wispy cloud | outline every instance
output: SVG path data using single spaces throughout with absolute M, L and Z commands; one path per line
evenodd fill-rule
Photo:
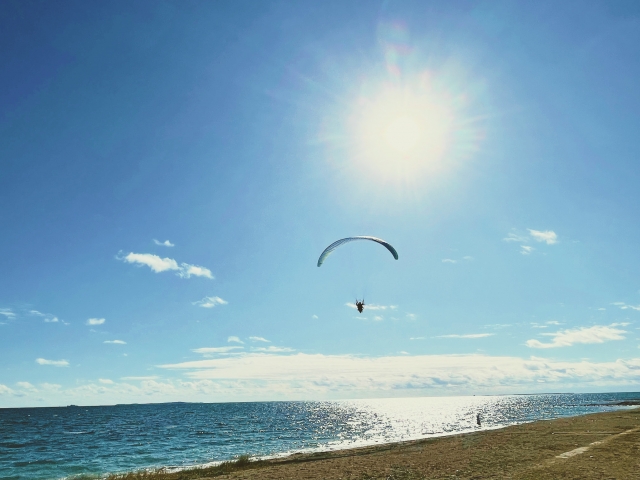
M 97 325 L 101 325 L 105 323 L 105 318 L 90 318 L 86 321 L 86 325 L 96 326 Z
M 192 265 L 185 263 L 181 263 L 180 270 L 177 275 L 183 278 L 189 278 L 193 275 L 194 276 L 203 277 L 207 278 L 212 279 L 214 278 L 211 271 L 204 267 Z
M 13 395 L 15 394 L 14 390 L 7 386 L 2 384 L 0 384 L 0 395 Z
M 248 338 L 254 342 L 260 342 L 271 343 L 270 341 L 263 337 L 256 336 L 252 336 Z
M 33 316 L 42 317 L 44 322 L 47 323 L 63 323 L 67 326 L 69 324 L 63 321 L 61 322 L 59 318 L 57 316 L 50 314 L 41 312 L 37 310 L 30 310 L 29 312 L 28 310 L 28 315 Z
M 477 333 L 473 334 L 454 334 L 442 335 L 435 337 L 438 338 L 459 338 L 468 339 L 483 338 L 495 335 L 494 333 Z
M 442 263 L 446 263 L 455 264 L 459 262 L 459 260 L 455 259 L 447 258 L 441 259 Z M 468 262 L 474 260 L 474 257 L 470 256 L 463 256 L 462 259 L 463 260 Z
M 410 320 L 415 320 L 417 317 L 417 315 L 413 313 L 406 313 L 406 317 Z
M 218 305 L 225 305 L 229 303 L 221 298 L 217 296 L 209 296 L 202 299 L 191 304 L 199 306 L 203 308 L 212 308 Z
M 112 385 L 115 383 L 114 381 L 110 379 L 106 379 L 100 378 L 99 381 L 101 384 Z
M 395 310 L 399 307 L 396 305 L 389 305 L 387 306 L 383 305 L 369 304 L 365 304 L 365 309 L 368 310 L 378 311 L 379 310 Z M 356 309 L 357 309 L 355 303 L 346 302 L 345 305 L 351 308 Z
M 114 344 L 125 345 L 126 343 L 125 341 L 121 340 L 106 340 L 102 343 L 107 344 Z
M 277 353 L 291 352 L 295 351 L 294 349 L 286 347 L 269 346 L 267 347 L 252 347 L 252 351 L 256 352 L 260 352 Z
M 620 309 L 625 310 L 631 310 L 640 311 L 640 305 L 635 306 L 626 304 L 627 303 L 621 302 L 615 302 L 611 304 L 620 308 Z
M 533 348 L 550 348 L 567 347 L 576 344 L 595 344 L 615 340 L 624 340 L 626 331 L 617 328 L 616 324 L 608 326 L 596 326 L 562 330 L 554 333 L 544 333 L 541 335 L 553 337 L 549 343 L 543 343 L 536 339 L 531 339 L 526 342 L 527 346 Z
M 530 235 L 522 235 L 514 231 L 511 232 L 502 240 L 507 242 L 526 243 L 533 241 L 545 243 L 548 245 L 552 245 L 558 243 L 558 237 L 556 233 L 550 230 L 542 231 L 531 229 L 527 229 Z M 530 255 L 535 249 L 529 245 L 520 245 L 520 253 L 524 255 Z
M 126 377 L 121 377 L 122 380 L 129 381 L 143 381 L 154 380 L 160 378 L 157 376 L 124 376 Z
M 206 347 L 202 348 L 192 349 L 192 352 L 203 354 L 222 354 L 231 352 L 238 349 L 244 349 L 240 346 L 223 346 L 221 347 Z
M 510 242 L 524 242 L 528 240 L 528 238 L 524 236 L 519 235 L 515 233 L 512 232 L 507 235 L 507 237 L 503 238 L 503 241 Z
M 0 308 L 0 315 L 2 315 L 6 317 L 7 318 L 15 318 L 16 316 L 16 314 L 10 309 L 6 308 L 2 308 L 1 310 Z
M 423 340 L 426 338 L 424 337 L 410 337 L 410 340 Z
M 26 382 L 22 381 L 20 382 L 18 382 L 15 384 L 21 388 L 28 389 L 35 389 L 34 384 L 33 386 L 30 382 Z
M 70 363 L 66 360 L 50 360 L 42 358 L 37 358 L 36 361 L 39 365 L 47 365 L 59 367 L 68 367 Z
M 549 230 L 545 231 L 540 231 L 531 229 L 527 229 L 533 239 L 539 242 L 544 242 L 549 245 L 557 243 L 557 234 L 554 232 Z
M 239 337 L 235 336 L 229 336 L 227 340 L 228 343 L 234 342 L 237 343 L 244 344 L 244 343 Z
M 312 314 L 312 318 L 314 319 L 318 319 L 319 317 L 318 316 L 314 314 L 313 316 Z
M 175 245 L 168 240 L 166 240 L 163 242 L 158 241 L 157 239 L 153 239 L 153 241 L 156 245 L 170 247 L 174 247 Z
M 182 278 L 189 278 L 192 276 L 197 276 L 212 279 L 214 278 L 211 271 L 204 267 L 183 263 L 179 265 L 176 260 L 167 257 L 163 258 L 157 255 L 145 253 L 134 253 L 132 252 L 124 256 L 120 252 L 116 258 L 120 260 L 128 263 L 148 266 L 153 271 L 156 273 L 167 271 L 176 271 L 176 275 Z

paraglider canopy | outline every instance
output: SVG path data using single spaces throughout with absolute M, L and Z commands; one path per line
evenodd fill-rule
M 329 254 L 330 254 L 337 248 L 346 243 L 357 240 L 367 240 L 372 241 L 384 246 L 393 256 L 398 261 L 398 254 L 394 247 L 387 242 L 379 238 L 374 237 L 370 236 L 354 236 L 341 239 L 335 242 L 330 245 L 323 251 L 318 260 L 317 265 L 319 267 L 321 266 Z

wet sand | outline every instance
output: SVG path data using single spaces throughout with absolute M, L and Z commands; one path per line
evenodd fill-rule
M 494 430 L 325 453 L 295 455 L 281 459 L 258 462 L 250 467 L 214 478 L 267 480 L 272 479 L 342 479 L 375 480 L 453 479 L 640 479 L 640 408 L 546 421 L 542 421 Z

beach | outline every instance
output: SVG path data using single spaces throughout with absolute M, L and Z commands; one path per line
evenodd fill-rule
M 224 474 L 199 478 L 260 479 L 374 479 L 382 480 L 459 478 L 468 479 L 640 479 L 640 408 L 544 421 L 539 421 L 492 430 L 347 450 L 322 453 L 293 455 L 285 458 L 256 462 Z M 173 478 L 198 478 L 177 475 Z

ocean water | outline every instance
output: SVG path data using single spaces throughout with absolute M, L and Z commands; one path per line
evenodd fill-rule
M 163 466 L 183 468 L 231 459 L 242 454 L 257 456 L 275 456 L 298 452 L 330 450 L 496 428 L 524 422 L 605 411 L 621 407 L 612 405 L 620 401 L 640 398 L 640 393 L 612 393 L 608 394 L 563 394 L 494 396 L 436 397 L 312 402 L 185 403 L 83 407 L 0 409 L 0 480 L 83 478 L 99 478 L 108 472 L 121 472 Z M 476 425 L 477 413 L 481 419 L 481 428 Z

